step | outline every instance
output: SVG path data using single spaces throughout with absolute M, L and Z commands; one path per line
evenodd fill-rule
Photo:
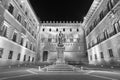
M 47 66 L 47 71 L 54 71 L 52 72 L 57 71 L 61 71 L 59 72 L 64 71 L 74 71 L 73 68 L 66 64 L 59 64 L 55 65 L 52 66 L 48 67 Z

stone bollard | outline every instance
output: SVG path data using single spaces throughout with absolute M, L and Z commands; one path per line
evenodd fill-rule
M 19 67 L 20 67 L 19 63 L 18 66 Z
M 39 65 L 38 70 L 41 71 L 41 67 Z
M 103 65 L 100 66 L 103 67 Z
M 81 70 L 83 70 L 83 66 L 81 66 Z
M 11 66 L 7 66 L 10 68 L 11 68 Z

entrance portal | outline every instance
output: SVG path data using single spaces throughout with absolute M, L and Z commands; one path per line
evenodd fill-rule
M 43 61 L 47 61 L 48 57 L 48 51 L 43 51 Z

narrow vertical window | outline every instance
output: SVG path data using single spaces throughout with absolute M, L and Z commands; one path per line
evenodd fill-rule
M 92 60 L 92 55 L 90 55 L 90 60 Z
M 21 21 L 21 16 L 22 15 L 18 14 L 17 19 L 20 23 Z
M 28 62 L 30 62 L 30 55 L 28 58 Z
M 34 62 L 34 56 L 32 59 L 32 62 Z
M 12 40 L 15 42 L 17 41 L 17 34 L 18 33 L 14 32 Z
M 94 54 L 95 56 L 95 60 L 97 60 L 97 56 L 98 55 Z
M 114 57 L 112 49 L 108 49 L 109 55 L 110 57 Z
M 26 55 L 24 55 L 24 60 L 22 61 L 26 61 Z
M 21 38 L 20 45 L 23 45 L 24 40 L 25 39 Z
M 13 53 L 13 51 L 10 51 L 8 57 L 8 59 L 12 59 Z
M 100 52 L 101 58 L 104 58 L 104 56 L 103 52 Z
M 17 57 L 17 60 L 21 60 L 20 59 L 21 54 L 19 53 Z

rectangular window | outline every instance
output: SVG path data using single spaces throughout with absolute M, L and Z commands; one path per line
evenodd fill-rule
M 32 42 L 30 45 L 30 50 L 32 50 Z
M 23 45 L 24 40 L 25 39 L 21 38 L 20 45 Z
M 4 25 L 0 27 L 0 35 L 6 37 L 7 37 L 7 26 Z
M 21 54 L 19 53 L 17 57 L 17 60 L 21 60 L 20 59 Z
M 108 50 L 110 57 L 114 57 L 113 54 L 113 53 L 112 49 L 108 49 Z
M 27 26 L 27 22 L 25 20 L 24 22 L 24 26 L 26 29 Z
M 0 58 L 2 58 L 3 52 L 4 49 L 2 48 L 0 48 Z
M 92 55 L 90 55 L 90 60 L 92 60 Z
M 34 56 L 32 59 L 32 62 L 34 62 Z
M 28 48 L 28 42 L 26 42 L 26 48 Z
M 28 58 L 28 62 L 30 62 L 30 55 Z
M 8 57 L 8 59 L 12 59 L 13 53 L 13 51 L 10 51 Z
M 103 52 L 100 52 L 101 58 L 104 58 L 104 56 Z
M 13 14 L 14 8 L 15 7 L 11 4 L 9 4 L 8 11 L 12 14 Z
M 12 40 L 15 42 L 17 41 L 17 34 L 18 33 L 14 32 Z
M 95 56 L 96 61 L 97 60 L 97 56 L 98 55 L 94 54 Z
M 26 61 L 26 55 L 24 55 L 24 60 L 22 61 Z

